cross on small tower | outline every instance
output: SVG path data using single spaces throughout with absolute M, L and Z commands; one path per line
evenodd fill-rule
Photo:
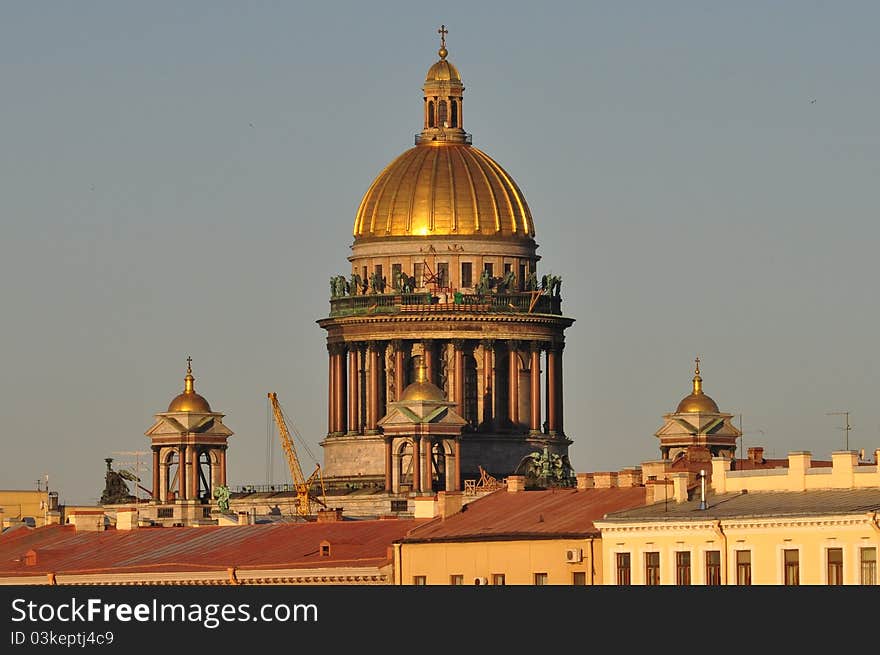
M 695 359 L 696 367 L 695 372 L 698 376 L 700 372 L 699 368 L 700 360 L 699 356 L 698 355 Z
M 191 373 L 191 364 L 192 360 L 191 356 L 188 356 L 186 362 L 187 360 L 188 366 L 188 373 Z
M 448 34 L 448 30 L 446 30 L 445 25 L 441 25 L 441 27 L 438 31 L 438 32 L 441 36 L 441 47 L 445 47 L 445 35 Z

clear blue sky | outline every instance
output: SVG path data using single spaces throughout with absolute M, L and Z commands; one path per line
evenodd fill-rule
M 726 411 L 742 415 L 746 446 L 761 444 L 775 456 L 806 449 L 823 458 L 844 446 L 843 419 L 829 411 L 850 410 L 850 448 L 880 448 L 878 242 L 880 4 L 873 2 L 671 2 L 471 3 L 115 2 L 6 2 L 0 11 L 0 302 L 0 426 L 0 488 L 30 488 L 46 474 L 65 502 L 95 502 L 103 487 L 104 458 L 120 451 L 149 450 L 144 431 L 182 388 L 186 355 L 193 356 L 196 387 L 231 426 L 229 473 L 231 484 L 285 480 L 284 456 L 271 436 L 266 394 L 272 390 L 316 458 L 327 421 L 325 333 L 314 322 L 328 313 L 328 277 L 346 271 L 353 219 L 362 194 L 383 166 L 409 146 L 421 123 L 421 82 L 436 57 L 439 24 L 447 24 L 449 56 L 465 80 L 465 129 L 516 179 L 532 209 L 543 271 L 561 274 L 564 312 L 575 319 L 565 350 L 566 426 L 577 471 L 614 470 L 660 456 L 654 432 L 689 389 L 694 358 L 701 355 L 705 391 Z M 304 470 L 314 462 L 301 450 Z

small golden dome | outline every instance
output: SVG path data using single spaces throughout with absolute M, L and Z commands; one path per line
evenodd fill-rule
M 179 412 L 210 413 L 212 411 L 208 402 L 204 397 L 195 392 L 194 387 L 194 379 L 191 368 L 191 358 L 187 357 L 188 365 L 187 374 L 185 378 L 185 388 L 183 392 L 175 397 L 169 405 L 167 412 Z
M 442 59 L 432 65 L 429 69 L 424 82 L 450 81 L 455 82 L 461 82 L 461 78 L 458 70 L 453 64 L 445 59 L 446 51 L 444 47 L 439 53 Z
M 356 215 L 353 232 L 356 240 L 362 239 L 409 236 L 499 236 L 517 239 L 532 240 L 535 234 L 531 213 L 522 192 L 508 173 L 488 155 L 472 145 L 443 141 L 428 141 L 406 151 L 388 165 L 375 180 L 364 195 Z
M 695 374 L 693 380 L 693 392 L 689 395 L 682 399 L 677 408 L 676 413 L 720 413 L 718 406 L 712 398 L 703 393 L 702 388 L 702 379 L 700 375 L 699 362 L 699 357 L 695 359 L 696 365 Z
M 404 390 L 401 397 L 401 401 L 446 401 L 445 395 L 441 389 L 427 380 L 426 368 L 423 362 L 417 367 L 417 377 L 416 381 L 407 386 Z

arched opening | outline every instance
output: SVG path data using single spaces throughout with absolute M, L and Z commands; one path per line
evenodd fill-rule
M 447 127 L 447 104 L 445 100 L 438 101 L 438 112 L 437 121 L 439 126 L 443 127 Z
M 471 353 L 464 356 L 465 375 L 464 398 L 464 417 L 473 429 L 478 425 L 478 387 L 477 364 L 475 358 Z
M 413 486 L 413 477 L 412 442 L 408 439 L 401 443 L 397 450 L 396 457 L 396 464 L 397 466 L 396 475 L 398 486 L 401 491 L 406 490 L 411 490 Z
M 428 127 L 435 127 L 435 107 L 433 101 L 428 101 L 428 116 L 427 118 L 428 122 Z
M 451 114 L 450 121 L 450 127 L 458 127 L 458 102 L 455 100 L 451 100 L 450 105 Z

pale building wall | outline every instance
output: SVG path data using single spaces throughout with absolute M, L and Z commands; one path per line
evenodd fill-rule
M 505 574 L 505 585 L 534 585 L 534 573 L 547 573 L 547 585 L 572 585 L 574 571 L 586 573 L 586 584 L 601 584 L 601 548 L 599 540 L 584 539 L 544 539 L 500 541 L 424 543 L 402 543 L 395 553 L 395 566 L 400 572 L 399 584 L 412 585 L 415 576 L 425 576 L 427 585 L 448 585 L 452 575 L 463 575 L 464 585 L 473 585 L 476 578 L 485 578 L 491 586 L 494 574 Z M 577 563 L 566 563 L 566 551 L 570 549 L 581 549 L 582 559 Z
M 651 551 L 660 552 L 660 581 L 662 585 L 676 585 L 676 552 L 687 551 L 691 553 L 691 584 L 706 585 L 706 551 L 717 551 L 721 553 L 722 584 L 735 585 L 737 581 L 736 551 L 742 550 L 751 552 L 751 579 L 753 585 L 784 585 L 783 551 L 787 549 L 799 550 L 799 576 L 801 585 L 823 585 L 828 583 L 827 549 L 840 548 L 843 552 L 843 584 L 860 585 L 860 549 L 867 547 L 880 548 L 880 527 L 876 514 L 868 514 L 790 518 L 769 518 L 698 522 L 635 522 L 626 526 L 596 523 L 602 531 L 602 559 L 604 566 L 602 577 L 606 584 L 617 584 L 616 565 L 617 553 L 630 553 L 632 585 L 645 585 L 645 553 Z
M 40 527 L 46 524 L 46 520 L 49 509 L 49 499 L 47 491 L 29 490 L 0 490 L 0 520 L 17 522 L 26 519 L 33 519 L 35 527 Z

